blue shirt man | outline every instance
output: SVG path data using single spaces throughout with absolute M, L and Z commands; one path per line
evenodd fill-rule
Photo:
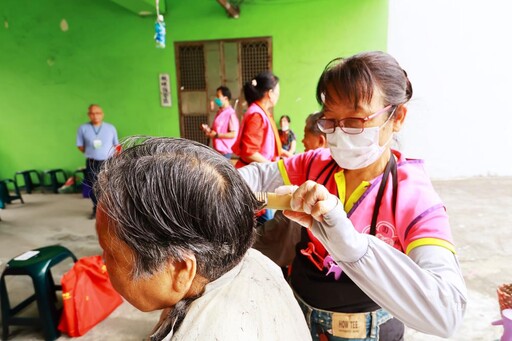
M 97 179 L 97 175 L 103 162 L 112 155 L 116 147 L 119 143 L 116 128 L 111 124 L 103 122 L 104 114 L 102 108 L 96 104 L 91 104 L 88 109 L 88 114 L 90 122 L 81 125 L 77 131 L 76 144 L 79 150 L 85 154 L 86 160 L 85 183 L 92 188 Z M 97 201 L 93 190 L 90 194 L 93 205 L 93 210 L 90 218 L 94 219 L 96 215 L 96 209 Z

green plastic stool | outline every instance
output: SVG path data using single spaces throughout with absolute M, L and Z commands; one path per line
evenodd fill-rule
M 46 340 L 54 340 L 59 337 L 60 333 L 57 328 L 60 318 L 61 311 L 57 307 L 57 299 L 56 290 L 62 290 L 61 285 L 55 285 L 50 269 L 67 258 L 71 258 L 75 263 L 77 260 L 75 255 L 65 247 L 58 245 L 54 245 L 36 249 L 32 251 L 39 251 L 38 254 L 26 260 L 17 260 L 14 258 L 9 261 L 1 277 L 0 284 L 0 293 L 3 331 L 2 332 L 2 339 L 7 340 L 9 333 L 9 325 L 42 326 Z M 36 292 L 11 309 L 4 276 L 15 276 L 17 275 L 26 275 L 31 277 Z M 17 314 L 35 301 L 37 302 L 39 317 L 16 317 Z

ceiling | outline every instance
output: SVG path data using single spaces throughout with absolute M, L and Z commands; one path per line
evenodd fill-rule
M 110 0 L 113 2 L 121 6 L 138 15 L 145 16 L 156 15 L 156 4 L 155 0 Z M 165 1 L 161 0 L 159 2 L 159 10 L 160 14 L 165 14 L 166 10 Z
M 156 0 L 111 0 L 111 1 L 136 14 L 142 16 L 147 16 L 156 15 Z M 233 1 L 225 0 L 216 0 L 226 11 L 229 16 L 233 18 L 239 18 L 239 6 L 244 1 L 240 0 L 231 0 Z M 166 10 L 165 0 L 159 0 L 159 14 L 165 14 Z

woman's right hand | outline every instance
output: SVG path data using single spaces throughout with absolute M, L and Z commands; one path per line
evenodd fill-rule
M 337 263 L 342 262 L 354 262 L 361 258 L 365 253 L 368 247 L 368 240 L 367 235 L 357 232 L 344 210 L 340 200 L 335 196 L 329 193 L 325 187 L 312 181 L 307 181 L 296 190 L 292 195 L 291 204 L 292 211 L 283 211 L 284 215 L 290 219 L 309 229 L 312 233 L 325 247 L 329 253 Z M 297 212 L 294 210 L 302 210 L 305 212 Z
M 210 137 L 211 129 L 208 125 L 208 124 L 203 123 L 202 125 L 201 123 L 201 129 L 207 137 Z
M 292 195 L 291 204 L 292 211 L 285 211 L 283 212 L 285 216 L 294 221 L 307 228 L 310 228 L 315 220 L 322 223 L 324 220 L 323 216 L 335 208 L 338 202 L 338 198 L 330 193 L 324 186 L 310 180 L 308 180 L 299 187 Z
M 202 124 L 201 125 L 201 129 L 206 133 L 207 133 L 211 130 L 209 126 L 207 126 L 209 125 L 204 123 Z

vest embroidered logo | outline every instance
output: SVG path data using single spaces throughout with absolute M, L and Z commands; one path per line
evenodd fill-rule
M 376 237 L 388 244 L 398 249 L 401 249 L 395 227 L 390 223 L 386 221 L 381 221 L 377 223 L 376 230 Z M 366 226 L 362 232 L 368 234 L 370 233 L 370 225 Z

